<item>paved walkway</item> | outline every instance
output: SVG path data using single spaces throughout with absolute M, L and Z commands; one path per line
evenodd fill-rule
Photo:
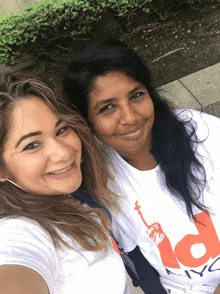
M 187 76 L 158 88 L 162 96 L 166 98 L 172 102 L 176 108 L 184 108 L 188 109 L 190 108 L 204 111 L 214 115 L 220 116 L 220 62 L 214 65 Z

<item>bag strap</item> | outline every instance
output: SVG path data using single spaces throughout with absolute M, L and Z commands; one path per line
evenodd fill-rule
M 94 200 L 88 195 L 83 192 L 79 189 L 74 192 L 74 195 L 84 203 L 88 204 L 91 207 L 103 209 L 106 213 L 110 221 L 112 222 L 112 218 L 111 214 L 108 209 L 103 206 L 102 206 Z M 107 229 L 109 234 L 114 240 L 115 241 L 120 253 L 125 266 L 127 269 L 133 272 L 137 279 L 139 279 L 139 278 L 132 260 L 130 258 L 125 250 L 121 247 L 120 247 L 118 242 L 115 236 L 111 230 Z
M 99 208 L 103 209 L 107 215 L 110 221 L 111 222 L 112 222 L 112 218 L 111 214 L 108 209 L 103 206 L 102 206 L 94 200 L 88 195 L 87 195 L 79 189 L 74 192 L 74 195 L 83 202 L 89 205 L 90 207 Z

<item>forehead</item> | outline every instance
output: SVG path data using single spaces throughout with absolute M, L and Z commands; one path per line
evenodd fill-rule
M 12 119 L 12 122 L 16 122 L 19 123 L 23 121 L 28 120 L 33 123 L 38 123 L 43 122 L 41 123 L 46 123 L 47 119 L 47 117 L 54 118 L 56 117 L 56 115 L 49 107 L 46 103 L 45 101 L 40 98 L 35 96 L 32 96 L 28 98 L 21 99 L 17 101 L 15 105 L 11 115 Z
M 23 135 L 27 133 L 37 131 L 41 131 L 49 127 L 50 123 L 54 125 L 57 120 L 57 116 L 48 106 L 43 100 L 37 97 L 33 96 L 33 97 L 21 99 L 15 103 L 15 104 L 10 117 L 10 126 L 8 134 L 8 139 L 13 138 L 14 140 L 18 139 Z
M 95 77 L 92 83 L 91 91 L 96 90 L 99 88 L 106 88 L 109 90 L 113 90 L 116 88 L 111 86 L 114 84 L 116 86 L 117 84 L 117 86 L 125 84 L 135 84 L 139 83 L 139 82 L 129 76 L 125 73 L 120 71 L 110 71 L 105 74 Z M 109 85 L 109 89 L 108 87 Z
M 89 100 L 88 108 L 89 112 L 93 109 L 97 108 L 101 103 L 109 103 L 115 101 L 121 101 L 129 96 L 136 91 L 142 89 L 146 90 L 145 86 L 138 81 L 132 78 L 125 73 L 120 71 L 110 71 L 104 75 L 98 76 L 93 80 L 93 84 L 90 92 L 88 96 Z

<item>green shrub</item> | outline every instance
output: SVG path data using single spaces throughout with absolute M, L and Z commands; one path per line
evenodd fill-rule
M 124 18 L 135 9 L 139 7 L 139 8 L 143 6 L 146 2 L 150 2 L 153 0 L 147 0 L 149 1 L 144 0 L 140 1 L 142 0 L 136 1 L 138 0 L 119 0 L 121 1 L 115 0 L 98 0 L 99 4 L 102 8 L 102 9 L 106 9 L 109 8 L 116 12 L 119 17 L 123 17 Z
M 151 0 L 68 0 L 41 0 L 41 1 L 25 9 L 22 14 L 16 14 L 12 15 L 8 13 L 0 17 L 0 63 L 13 64 L 19 61 L 19 60 L 24 53 L 30 53 L 36 56 L 49 47 L 54 47 L 54 41 L 68 36 L 73 38 L 90 33 L 91 29 L 91 24 L 100 19 L 102 13 L 107 9 L 111 9 L 119 16 L 125 18 L 134 9 L 141 6 L 147 2 L 151 2 Z M 53 54 L 57 51 L 53 48 Z

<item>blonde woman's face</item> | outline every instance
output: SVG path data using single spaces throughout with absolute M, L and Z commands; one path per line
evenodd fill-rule
M 47 105 L 45 102 L 37 97 L 33 97 L 27 100 L 23 98 L 15 107 L 12 114 L 12 125 L 9 131 L 9 135 L 4 147 L 3 158 L 5 164 L 5 168 L 1 173 L 1 181 L 5 181 L 8 178 L 14 182 L 27 192 L 31 193 L 51 195 L 56 195 L 70 193 L 76 190 L 81 185 L 82 177 L 80 166 L 81 160 L 81 142 L 77 134 L 63 121 L 58 118 Z

